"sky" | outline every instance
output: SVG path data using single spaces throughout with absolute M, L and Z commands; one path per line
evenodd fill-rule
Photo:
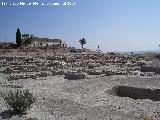
M 87 44 L 83 47 L 85 47 L 96 50 L 99 44 L 101 50 L 105 52 L 112 51 L 141 51 L 156 50 L 160 50 L 159 46 L 160 42 L 160 0 L 66 0 L 68 1 L 62 0 L 14 0 L 14 3 L 22 2 L 29 3 L 27 2 L 49 3 L 53 3 L 58 2 L 61 4 L 67 2 L 76 3 L 75 5 L 69 6 L 65 6 L 61 5 L 57 6 L 19 6 L 7 6 L 2 5 L 2 2 L 13 3 L 13 0 L 1 0 L 0 5 L 0 41 L 15 42 L 16 36 L 15 38 L 16 29 L 20 27 L 21 33 L 28 33 L 38 37 L 58 38 L 63 40 L 71 46 L 80 47 L 79 40 L 83 37 L 87 40 Z

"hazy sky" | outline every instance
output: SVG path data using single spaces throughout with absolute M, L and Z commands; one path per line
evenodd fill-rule
M 28 7 L 4 6 L 0 5 L 0 41 L 15 41 L 15 33 L 17 28 L 19 27 L 22 33 L 30 33 L 36 36 L 43 37 L 55 38 L 59 38 L 63 40 L 72 46 L 80 47 L 78 40 L 83 36 L 87 41 L 86 47 L 96 49 L 99 42 L 100 48 L 104 51 L 128 51 L 155 50 L 160 49 L 157 44 L 160 44 L 160 0 L 66 0 L 72 2 L 76 2 L 76 6 L 40 6 L 36 7 L 32 6 Z M 65 2 L 65 0 L 34 0 L 35 1 L 40 3 L 43 2 L 47 3 L 48 2 Z M 0 0 L 6 2 L 12 2 L 13 0 Z M 26 2 L 27 0 L 15 0 L 18 2 L 22 1 Z M 33 2 L 33 0 L 28 0 L 29 1 Z

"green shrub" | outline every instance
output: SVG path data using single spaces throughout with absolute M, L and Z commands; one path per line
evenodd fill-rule
M 145 56 L 136 56 L 136 58 L 135 56 L 136 60 L 144 60 L 145 58 Z
M 32 95 L 28 90 L 20 91 L 22 90 L 17 90 L 14 94 L 11 90 L 9 95 L 5 97 L 5 100 L 7 104 L 8 105 L 12 108 L 15 113 L 20 114 L 21 114 L 25 113 L 28 108 L 30 108 L 31 104 L 33 103 L 35 99 Z

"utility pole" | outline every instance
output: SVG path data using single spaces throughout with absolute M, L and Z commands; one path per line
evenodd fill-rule
M 4 39 L 5 49 L 6 49 L 7 37 L 5 34 Z

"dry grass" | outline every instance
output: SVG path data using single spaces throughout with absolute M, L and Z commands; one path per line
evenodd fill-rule
M 36 118 L 30 118 L 32 117 L 25 119 L 26 120 L 39 120 Z
M 154 116 L 151 116 L 143 118 L 143 120 L 156 120 L 152 117 Z

